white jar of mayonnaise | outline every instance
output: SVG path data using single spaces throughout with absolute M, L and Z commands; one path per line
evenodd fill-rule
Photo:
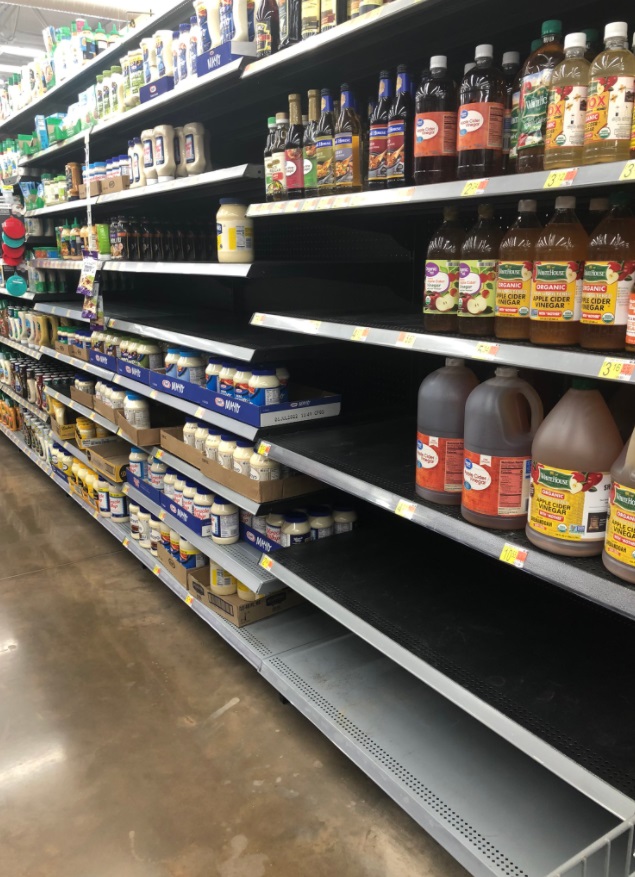
M 239 513 L 237 507 L 220 496 L 215 496 L 213 504 L 211 508 L 212 538 L 213 541 L 220 544 L 231 544 L 239 541 Z
M 220 198 L 220 207 L 216 215 L 217 233 L 217 255 L 219 263 L 249 263 L 254 261 L 253 232 L 253 220 L 246 215 L 246 205 L 234 198 Z
M 249 440 L 238 439 L 236 442 L 236 447 L 233 453 L 233 471 L 240 475 L 249 476 L 250 472 L 250 461 L 254 451 L 253 445 Z
M 196 487 L 193 482 L 187 481 L 183 493 L 182 506 L 184 510 L 192 515 L 194 499 L 196 492 Z
M 155 127 L 153 132 L 154 142 L 154 163 L 158 177 L 158 183 L 166 182 L 174 179 L 176 172 L 176 162 L 174 146 L 174 129 L 172 125 L 162 124 Z
M 195 436 L 199 425 L 197 420 L 188 418 L 183 428 L 183 439 L 184 443 L 192 447 L 195 447 Z
M 186 124 L 183 128 L 185 148 L 185 165 L 188 175 L 197 175 L 203 173 L 208 169 L 207 164 L 205 144 L 205 127 L 200 123 L 196 122 Z
M 209 428 L 204 425 L 199 425 L 195 433 L 195 449 L 203 454 L 205 451 L 205 445 L 207 438 L 209 434 Z
M 221 439 L 221 432 L 211 428 L 205 442 L 205 454 L 207 458 L 212 460 L 217 461 L 217 454 Z
M 224 469 L 233 470 L 233 455 L 237 445 L 237 441 L 232 434 L 222 434 L 220 444 L 219 442 L 217 453 L 217 461 Z
M 334 532 L 336 535 L 353 530 L 355 526 L 358 517 L 356 511 L 349 505 L 340 504 L 333 507 Z
M 176 479 L 177 477 L 175 472 L 169 471 L 165 475 L 163 480 L 164 490 L 164 495 L 172 500 L 174 497 L 174 492 Z
M 281 546 L 287 548 L 304 542 L 311 541 L 311 528 L 307 514 L 300 512 L 292 512 L 284 515 L 284 522 L 281 529 L 281 537 L 280 542 Z
M 327 506 L 322 506 L 309 509 L 309 520 L 311 531 L 311 540 L 314 541 L 332 536 L 334 533 L 334 520 L 330 510 Z
M 158 179 L 157 172 L 154 161 L 154 144 L 153 129 L 145 129 L 141 134 L 141 143 L 143 151 L 143 168 L 145 176 L 146 185 L 152 185 L 157 183 Z
M 139 511 L 138 516 L 138 528 L 140 547 L 148 549 L 151 547 L 151 541 L 150 524 L 151 516 L 149 512 L 143 511 Z
M 276 405 L 280 403 L 280 383 L 274 368 L 261 368 L 253 370 L 252 376 L 249 382 L 250 395 L 248 400 L 253 404 L 260 406 Z
M 270 458 L 257 453 L 253 453 L 250 459 L 250 463 L 249 476 L 251 480 L 258 481 L 263 481 L 278 480 L 280 477 L 280 464 Z
M 210 561 L 210 590 L 215 594 L 219 596 L 227 596 L 236 593 L 237 585 L 236 579 L 212 561 Z

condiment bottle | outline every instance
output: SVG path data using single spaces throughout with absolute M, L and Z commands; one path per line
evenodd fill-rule
M 495 293 L 499 250 L 502 234 L 491 205 L 482 203 L 478 208 L 478 221 L 468 233 L 462 246 L 459 270 L 459 290 L 458 325 L 459 333 L 465 335 L 493 335 L 494 323 Z
M 493 47 L 487 44 L 476 46 L 475 67 L 465 74 L 460 87 L 457 141 L 458 164 L 457 176 L 460 180 L 492 176 L 500 173 L 502 168 L 503 128 L 506 96 L 505 81 L 502 73 L 493 63 Z
M 541 549 L 562 555 L 582 557 L 601 554 L 605 534 L 611 478 L 610 469 L 622 450 L 622 441 L 617 427 L 601 394 L 592 380 L 574 377 L 572 386 L 547 416 L 538 430 L 533 441 L 531 470 L 532 488 L 526 535 L 530 541 Z
M 279 12 L 276 0 L 260 0 L 255 15 L 256 45 L 256 52 L 257 58 L 261 58 L 266 57 L 274 53 L 278 50 L 279 42 Z
M 562 42 L 562 23 L 557 20 L 549 20 L 542 23 L 542 44 L 529 56 L 523 68 L 519 112 L 517 173 L 543 170 L 548 100 L 553 70 L 564 58 Z
M 590 199 L 587 213 L 581 221 L 585 229 L 589 235 L 594 231 L 601 221 L 607 214 L 611 205 L 608 197 L 594 197 Z
M 452 77 L 447 74 L 447 56 L 433 56 L 430 60 L 430 70 L 425 72 L 415 98 L 414 151 L 414 180 L 416 184 L 439 183 L 453 180 L 456 174 L 457 108 L 457 87 Z
M 621 190 L 613 194 L 613 207 L 591 235 L 588 247 L 584 273 L 580 327 L 580 343 L 583 348 L 599 350 L 615 350 L 624 348 L 629 301 L 633 292 L 635 275 L 635 217 L 628 205 L 629 195 Z
M 495 337 L 502 339 L 528 339 L 530 332 L 530 321 L 529 317 L 534 254 L 537 240 L 542 230 L 542 226 L 536 214 L 537 201 L 529 199 L 524 199 L 518 202 L 518 217 L 503 237 L 500 247 L 496 287 L 496 314 L 494 322 Z
M 627 49 L 628 28 L 626 22 L 614 22 L 606 25 L 604 33 L 605 47 L 591 65 L 587 104 L 583 158 L 584 165 L 629 159 L 631 144 L 631 131 L 635 91 L 635 58 Z
M 329 194 L 335 188 L 335 124 L 333 104 L 333 99 L 329 89 L 321 89 L 321 113 L 315 132 L 316 146 L 317 178 L 318 194 L 323 195 Z
M 388 188 L 406 185 L 412 182 L 413 122 L 413 103 L 411 89 L 411 79 L 407 66 L 402 64 L 398 66 L 394 101 L 391 108 L 388 122 L 387 137 L 386 166 L 386 184 Z
M 586 35 L 582 32 L 567 35 L 564 42 L 565 58 L 554 69 L 550 86 L 545 141 L 544 168 L 548 170 L 575 165 L 579 165 L 582 161 L 590 64 L 585 58 L 586 44 Z
M 576 197 L 561 196 L 556 199 L 554 214 L 540 235 L 536 244 L 530 308 L 530 340 L 535 343 L 554 345 L 578 344 L 583 274 L 588 241 L 588 237 L 575 212 Z
M 465 238 L 465 232 L 459 218 L 459 211 L 454 205 L 443 209 L 443 223 L 433 235 L 429 243 L 425 271 L 424 300 L 424 327 L 426 331 L 448 333 L 458 331 L 459 272 L 461 248 Z
M 393 99 L 393 87 L 389 71 L 383 70 L 380 74 L 377 103 L 374 108 L 369 121 L 368 174 L 368 188 L 373 189 L 385 188 L 386 183 L 386 164 L 388 121 Z
M 157 174 L 158 182 L 166 182 L 174 179 L 176 172 L 176 163 L 174 146 L 175 138 L 174 128 L 170 125 L 163 124 L 154 128 L 153 134 L 154 150 L 154 164 Z
M 503 164 L 502 169 L 504 174 L 508 171 L 509 159 L 512 135 L 512 121 L 514 106 L 514 96 L 516 92 L 516 82 L 518 77 L 520 58 L 519 53 L 515 51 L 510 51 L 503 54 L 501 69 L 504 77 L 506 97 L 505 102 L 505 110 L 503 132 Z M 518 90 L 518 109 L 520 91 Z
M 289 99 L 289 115 L 290 123 L 285 144 L 285 166 L 287 198 L 301 198 L 304 194 L 304 175 L 303 144 L 304 128 L 302 123 L 301 100 L 301 94 L 290 94 Z
M 335 183 L 337 192 L 356 192 L 361 190 L 361 123 L 355 108 L 355 101 L 353 93 L 348 84 L 341 84 L 341 107 L 335 130 L 334 146 L 335 156 Z
M 321 15 L 320 0 L 301 0 L 301 39 L 303 40 L 320 33 Z
M 275 117 L 268 117 L 268 132 L 264 152 L 264 163 L 265 185 L 266 201 L 273 201 L 273 188 L 274 190 L 273 177 L 272 146 L 276 127 L 276 121 Z
M 286 177 L 286 166 L 285 149 L 289 120 L 286 113 L 276 113 L 276 129 L 272 145 L 271 164 L 273 183 L 272 201 L 276 201 L 284 200 L 287 198 Z
M 304 129 L 303 154 L 304 197 L 310 197 L 317 194 L 317 176 L 316 133 L 319 116 L 319 99 L 320 95 L 317 89 L 308 90 L 308 123 Z
M 611 487 L 609 495 L 609 509 L 602 560 L 605 567 L 615 575 L 628 582 L 635 583 L 635 433 L 634 433 L 611 468 Z
M 143 168 L 145 176 L 146 185 L 152 185 L 157 183 L 158 177 L 154 161 L 154 144 L 153 129 L 145 129 L 141 135 L 141 142 L 143 150 Z

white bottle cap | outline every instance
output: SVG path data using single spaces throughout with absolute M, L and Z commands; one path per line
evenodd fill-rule
M 573 196 L 559 196 L 555 201 L 555 209 L 575 209 L 576 203 L 576 198 Z
M 520 60 L 520 56 L 519 52 L 514 51 L 504 52 L 502 60 L 502 65 L 513 64 L 519 64 Z
M 498 377 L 512 378 L 518 376 L 518 369 L 513 367 L 503 366 L 505 367 L 497 367 L 495 370 L 495 376 Z
M 564 41 L 564 49 L 572 48 L 574 47 L 586 49 L 587 38 L 585 33 L 581 32 L 575 32 L 577 33 L 566 34 Z
M 604 36 L 604 41 L 614 37 L 620 37 L 627 40 L 628 30 L 628 26 L 626 22 L 613 22 L 605 25 Z
M 448 357 L 445 360 L 445 367 L 462 367 L 464 364 L 464 359 Z
M 447 56 L 432 56 L 430 59 L 430 69 L 441 68 L 447 69 Z
M 476 47 L 475 54 L 475 59 L 484 58 L 493 58 L 493 46 L 490 44 L 481 44 Z
M 518 203 L 518 212 L 536 212 L 537 208 L 537 201 L 533 199 L 521 199 Z

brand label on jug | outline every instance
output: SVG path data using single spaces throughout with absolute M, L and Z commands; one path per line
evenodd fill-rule
M 585 472 L 552 468 L 533 460 L 531 468 L 531 497 L 528 523 L 533 530 L 546 536 L 571 541 L 603 541 L 607 522 L 609 495 L 611 481 L 609 472 Z
M 449 439 L 417 432 L 416 481 L 418 486 L 432 491 L 452 493 L 460 493 L 462 489 L 463 475 L 463 439 Z
M 545 68 L 540 71 L 524 76 L 521 87 L 517 149 L 520 151 L 524 149 L 542 145 L 544 141 L 544 135 L 549 95 L 549 89 L 553 72 L 552 68 Z
M 465 508 L 475 513 L 497 517 L 513 517 L 526 514 L 528 506 L 531 462 L 530 457 L 502 457 L 479 454 L 466 449 L 464 453 L 464 478 L 462 502 Z
M 519 262 L 504 261 L 499 263 L 496 288 L 496 315 L 511 318 L 525 318 L 529 317 L 529 312 L 533 266 L 532 262 Z
M 480 149 L 487 149 L 502 150 L 504 118 L 504 104 L 478 102 L 460 106 L 458 117 L 457 144 L 457 151 L 462 151 Z
M 459 292 L 459 262 L 454 260 L 428 260 L 425 267 L 424 304 L 424 313 L 439 314 L 447 314 L 456 313 L 458 308 Z
M 613 481 L 609 497 L 609 513 L 606 531 L 605 551 L 612 558 L 629 566 L 635 567 L 635 490 Z
M 587 262 L 585 266 L 583 285 L 581 323 L 588 325 L 627 325 L 629 297 L 632 290 L 635 276 L 635 261 L 621 262 Z
M 571 322 L 579 320 L 581 312 L 582 281 L 585 263 L 581 261 L 559 262 L 546 262 L 536 261 L 534 265 L 534 278 L 532 283 L 530 316 L 531 320 Z

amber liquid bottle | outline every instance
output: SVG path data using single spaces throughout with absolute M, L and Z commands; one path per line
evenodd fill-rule
M 257 8 L 255 17 L 256 21 L 256 54 L 259 59 L 270 55 L 276 52 L 279 46 L 279 10 L 276 0 L 261 0 Z
M 457 86 L 452 77 L 447 74 L 447 56 L 433 56 L 430 61 L 430 70 L 424 73 L 415 100 L 414 147 L 414 180 L 417 185 L 453 181 L 456 175 Z
M 573 345 L 579 342 L 582 286 L 585 260 L 588 243 L 588 236 L 575 213 L 576 198 L 571 196 L 559 196 L 555 203 L 555 213 L 540 235 L 536 245 L 530 309 L 530 341 L 545 345 Z
M 458 317 L 459 271 L 461 248 L 465 238 L 465 232 L 459 220 L 459 211 L 455 206 L 444 207 L 443 213 L 444 221 L 429 242 L 425 270 L 424 301 L 424 327 L 426 331 L 435 332 L 453 333 L 458 331 Z
M 502 173 L 503 134 L 506 94 L 506 84 L 502 73 L 493 63 L 493 46 L 480 44 L 476 49 L 475 66 L 466 73 L 460 86 L 457 140 L 458 166 L 457 177 L 461 180 L 493 176 Z
M 304 197 L 311 197 L 317 194 L 317 160 L 316 133 L 319 116 L 319 102 L 320 94 L 317 89 L 308 90 L 308 123 L 304 131 L 303 151 L 304 191 Z
M 514 96 L 518 75 L 520 58 L 518 52 L 512 51 L 503 53 L 502 66 L 502 70 L 505 81 L 506 97 L 503 136 L 503 173 L 509 172 L 509 156 L 511 145 Z
M 348 84 L 342 84 L 341 89 L 340 113 L 336 124 L 334 144 L 335 148 L 335 183 L 337 193 L 356 192 L 361 191 L 361 163 L 362 129 L 361 122 L 355 108 L 354 95 Z
M 285 169 L 287 194 L 288 198 L 301 198 L 304 194 L 304 166 L 303 149 L 304 127 L 302 122 L 301 101 L 301 94 L 290 94 L 289 101 L 290 123 L 285 144 Z
M 529 339 L 530 323 L 529 314 L 535 245 L 542 230 L 542 226 L 536 214 L 537 201 L 525 198 L 518 203 L 518 218 L 504 235 L 500 246 L 496 293 L 496 312 L 494 329 L 496 337 L 500 339 Z
M 315 132 L 317 177 L 317 187 L 319 195 L 326 195 L 331 193 L 335 186 L 335 149 L 334 145 L 335 133 L 335 125 L 333 107 L 333 100 L 329 89 L 321 89 L 321 113 Z
M 460 334 L 472 336 L 492 335 L 494 331 L 494 314 L 498 257 L 502 234 L 500 227 L 494 216 L 492 205 L 482 203 L 478 208 L 478 221 L 468 233 L 462 246 L 459 270 L 459 293 L 458 328 Z
M 380 74 L 377 102 L 370 117 L 368 157 L 368 189 L 375 189 L 386 188 L 386 162 L 388 131 L 388 121 L 393 99 L 393 89 L 389 71 L 383 70 Z
M 413 122 L 414 114 L 411 87 L 411 78 L 406 65 L 399 65 L 397 69 L 395 96 L 391 109 L 388 123 L 386 163 L 386 183 L 388 188 L 406 185 L 412 182 Z

